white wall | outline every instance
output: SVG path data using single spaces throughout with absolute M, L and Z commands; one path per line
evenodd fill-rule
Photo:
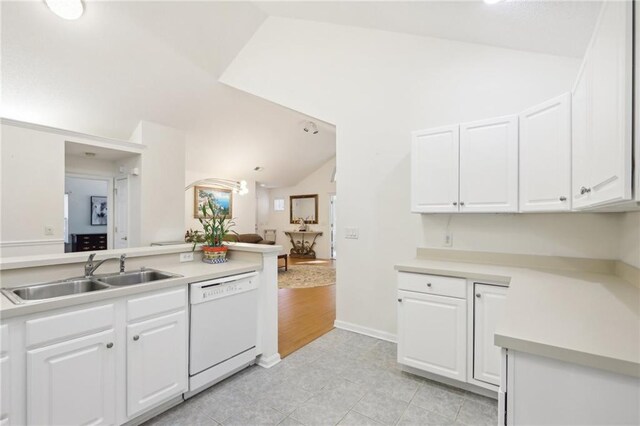
M 65 177 L 65 191 L 68 195 L 69 203 L 69 234 L 107 233 L 107 225 L 95 226 L 91 225 L 91 209 L 90 200 L 92 196 L 108 196 L 108 182 L 104 180 L 91 179 L 71 177 Z M 113 210 L 111 205 L 108 205 L 108 220 L 112 219 Z
M 329 194 L 336 194 L 336 182 L 330 182 L 337 159 L 333 158 L 313 172 L 295 186 L 283 188 L 276 188 L 268 190 L 268 204 L 266 217 L 262 218 L 263 222 L 259 222 L 259 227 L 262 231 L 266 229 L 276 229 L 276 243 L 283 246 L 287 253 L 291 247 L 289 239 L 283 232 L 287 230 L 297 229 L 298 225 L 290 224 L 290 195 L 301 195 L 318 194 L 318 224 L 309 225 L 311 230 L 324 232 L 317 238 L 315 250 L 318 258 L 330 259 L 330 213 Z M 277 198 L 285 199 L 285 211 L 273 211 L 273 201 Z
M 620 233 L 620 259 L 624 262 L 634 266 L 640 269 L 640 212 L 635 212 L 631 213 L 624 213 L 622 221 L 622 225 Z
M 417 246 L 441 247 L 441 235 L 446 225 L 444 217 L 413 215 L 409 213 L 409 174 L 410 132 L 414 130 L 514 113 L 570 90 L 580 60 L 429 38 L 282 18 L 270 17 L 261 27 L 222 76 L 221 82 L 337 125 L 338 206 L 338 225 L 337 316 L 339 320 L 394 334 L 396 327 L 394 263 L 413 257 Z M 453 249 L 494 250 L 523 253 L 616 258 L 619 216 L 611 214 L 567 215 L 518 216 L 509 215 L 458 215 L 452 221 Z M 359 227 L 360 239 L 344 240 L 343 227 Z
M 64 248 L 64 140 L 62 136 L 34 130 L 21 128 L 2 124 L 0 142 L 0 247 L 2 257 L 32 254 L 64 253 Z M 45 226 L 53 226 L 53 235 L 45 235 Z
M 147 147 L 142 156 L 141 167 L 140 171 L 141 175 L 140 238 L 139 243 L 143 246 L 162 241 L 182 241 L 184 234 L 184 218 L 183 214 L 185 167 L 185 134 L 180 130 L 145 121 L 141 121 L 134 133 L 133 139 L 138 141 Z

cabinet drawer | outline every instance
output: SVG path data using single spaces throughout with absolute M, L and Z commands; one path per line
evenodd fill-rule
M 429 294 L 454 297 L 459 298 L 466 299 L 466 280 L 461 278 L 446 277 L 415 273 L 398 272 L 398 289 Z
M 112 328 L 114 323 L 114 304 L 109 304 L 100 306 L 52 315 L 38 318 L 26 321 L 25 325 L 26 335 L 26 347 L 69 338 L 105 330 Z
M 185 287 L 132 299 L 127 302 L 127 321 L 130 322 L 172 311 L 187 308 L 187 292 Z

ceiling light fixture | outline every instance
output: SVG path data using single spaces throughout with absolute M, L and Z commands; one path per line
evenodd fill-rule
M 484 0 L 484 3 L 489 5 L 493 5 L 501 2 L 505 0 Z
M 195 186 L 204 185 L 208 185 L 230 190 L 240 195 L 244 195 L 248 193 L 247 182 L 243 180 L 239 181 L 217 178 L 207 178 L 196 181 L 185 187 L 185 191 Z
M 81 0 L 45 0 L 46 4 L 53 13 L 62 18 L 68 20 L 75 20 L 81 17 L 84 11 L 84 7 Z

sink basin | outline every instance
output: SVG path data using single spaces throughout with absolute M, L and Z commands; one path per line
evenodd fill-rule
M 178 277 L 178 275 L 150 269 L 145 269 L 137 271 L 115 275 L 111 275 L 96 277 L 96 279 L 99 283 L 106 284 L 110 286 L 122 286 L 139 284 Z
M 3 294 L 15 304 L 22 304 L 28 302 L 34 302 L 42 300 L 62 297 L 102 290 L 122 286 L 140 284 L 172 278 L 181 276 L 169 273 L 151 269 L 141 269 L 141 270 L 118 274 L 97 275 L 89 278 L 75 278 L 28 286 L 5 289 L 1 290 Z
M 3 293 L 11 300 L 15 303 L 22 303 L 25 301 L 33 301 L 60 297 L 102 290 L 110 287 L 106 284 L 100 283 L 92 279 L 81 278 L 36 285 L 4 290 Z

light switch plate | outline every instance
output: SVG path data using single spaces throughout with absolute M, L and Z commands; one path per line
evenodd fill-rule
M 194 256 L 193 252 L 187 252 L 185 253 L 180 253 L 180 262 L 189 262 L 194 260 Z
M 348 227 L 346 228 L 345 229 L 345 238 L 350 239 L 358 239 L 359 237 L 359 230 L 358 228 Z

